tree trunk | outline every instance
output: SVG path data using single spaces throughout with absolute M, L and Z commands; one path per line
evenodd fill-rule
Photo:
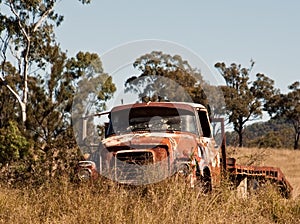
M 240 116 L 238 120 L 238 129 L 239 143 L 239 147 L 243 147 L 243 117 Z
M 25 123 L 26 119 L 26 105 L 22 100 L 20 96 L 19 96 L 17 92 L 14 91 L 12 87 L 8 85 L 3 77 L 1 77 L 1 81 L 5 83 L 4 84 L 9 90 L 16 98 L 18 101 L 20 105 L 21 111 L 22 120 L 23 124 Z
M 297 134 L 296 132 L 294 144 L 294 148 L 295 150 L 299 149 L 299 144 L 300 132 L 298 132 Z
M 22 120 L 24 126 L 27 118 L 26 113 L 26 104 L 23 102 L 19 102 L 21 107 L 22 115 Z
M 29 63 L 28 59 L 30 48 L 30 39 L 28 36 L 27 40 L 27 44 L 24 55 L 23 75 L 23 97 L 21 105 L 22 113 L 22 118 L 23 126 L 25 123 L 27 118 L 26 115 L 26 109 L 28 98 L 28 73 Z
M 297 120 L 292 120 L 292 122 L 294 130 L 294 148 L 295 150 L 299 149 L 299 145 L 300 131 L 300 123 L 299 119 Z
M 242 131 L 244 130 L 240 129 L 239 130 L 238 134 L 239 138 L 239 147 L 242 147 L 243 145 L 243 135 Z

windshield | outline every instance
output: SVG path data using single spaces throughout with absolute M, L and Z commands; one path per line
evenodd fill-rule
M 133 108 L 114 112 L 110 114 L 110 122 L 107 135 L 116 134 L 120 134 L 126 132 L 135 132 L 139 131 L 154 132 L 172 132 L 176 131 L 189 132 L 197 134 L 196 122 L 194 114 L 190 111 L 181 109 L 173 108 L 149 107 L 143 108 Z

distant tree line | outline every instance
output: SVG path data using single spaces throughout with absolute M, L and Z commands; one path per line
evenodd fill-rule
M 243 136 L 244 138 L 245 124 L 248 122 L 262 117 L 262 112 L 265 111 L 271 116 L 271 119 L 283 119 L 287 124 L 291 124 L 293 127 L 293 133 L 291 137 L 294 141 L 294 149 L 299 149 L 300 123 L 300 85 L 299 80 L 288 86 L 290 91 L 286 94 L 280 93 L 280 90 L 274 88 L 274 81 L 265 75 L 260 73 L 256 74 L 256 80 L 250 81 L 249 77 L 251 70 L 254 65 L 254 61 L 251 61 L 250 68 L 245 68 L 240 65 L 233 63 L 229 66 L 219 62 L 215 64 L 215 66 L 226 81 L 226 86 L 221 86 L 224 94 L 226 106 L 226 112 L 229 122 L 233 124 L 234 131 L 238 134 L 238 146 L 244 146 Z
M 294 147 L 294 132 L 292 124 L 288 123 L 285 119 L 281 118 L 276 119 L 270 119 L 266 121 L 255 122 L 255 123 L 245 126 L 244 131 L 244 146 L 249 148 L 253 147 L 264 148 L 283 148 L 290 149 Z M 226 136 L 227 144 L 234 146 L 238 145 L 238 136 L 235 132 L 231 132 L 227 131 Z

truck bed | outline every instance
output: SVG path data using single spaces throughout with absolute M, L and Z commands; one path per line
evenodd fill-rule
M 271 181 L 269 182 L 275 183 L 279 190 L 283 195 L 284 197 L 289 198 L 293 189 L 291 185 L 286 178 L 280 168 L 276 167 L 262 166 L 253 166 L 239 165 L 235 163 L 235 159 L 230 157 L 227 161 L 227 171 L 229 174 L 231 178 L 236 184 L 237 185 L 243 180 L 246 178 L 251 179 L 258 180 L 256 181 L 262 182 Z

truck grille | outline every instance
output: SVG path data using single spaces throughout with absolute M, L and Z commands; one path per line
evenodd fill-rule
M 148 171 L 149 167 L 148 165 L 154 164 L 154 160 L 153 153 L 149 151 L 130 150 L 132 151 L 121 151 L 116 153 L 115 158 L 115 177 L 118 182 L 125 183 L 136 184 L 144 182 L 145 180 L 149 175 Z
M 132 151 L 128 152 L 128 151 L 126 152 L 118 152 L 116 155 L 116 159 L 121 160 L 119 161 L 125 162 L 129 164 L 145 165 L 153 163 L 153 155 L 151 152 L 147 151 Z

